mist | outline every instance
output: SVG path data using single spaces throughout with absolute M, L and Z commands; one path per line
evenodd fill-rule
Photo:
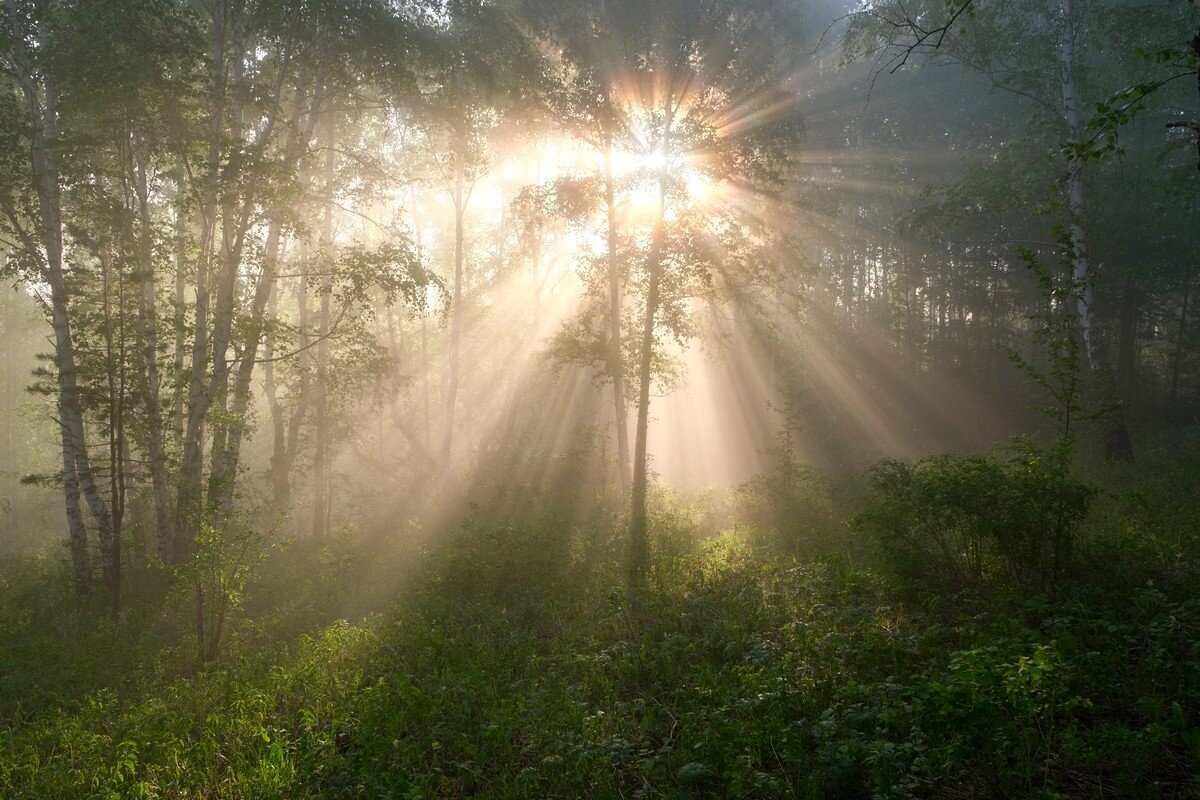
M 1099 0 L 907 2 L 739 0 L 155 0 L 10 1 L 0 17 L 0 665 L 0 794 L 13 797 L 1192 796 L 1200 773 L 1197 611 L 1200 335 L 1196 319 L 1200 5 Z M 1158 650 L 1155 663 L 1131 658 L 1127 634 Z

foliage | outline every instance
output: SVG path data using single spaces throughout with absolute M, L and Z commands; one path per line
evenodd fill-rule
M 884 460 L 869 473 L 875 494 L 854 523 L 879 543 L 887 559 L 915 586 L 962 588 L 990 581 L 1053 592 L 1071 564 L 1081 524 L 1087 514 L 1094 490 L 1072 478 L 1061 450 L 1040 448 L 1028 440 L 1017 440 L 1006 457 L 938 455 L 911 462 Z
M 0 308 L 0 518 L 0 797 L 1183 797 L 1200 795 L 1200 503 L 1196 441 L 1165 423 L 1193 418 L 1197 400 L 1194 153 L 1195 4 L 955 0 L 878 0 L 851 15 L 847 49 L 885 57 L 917 35 L 934 57 L 883 93 L 879 65 L 836 65 L 814 45 L 840 4 L 745 0 L 141 0 L 8 0 L 0 11 L 0 273 L 22 285 Z M 768 442 L 767 404 L 787 403 L 787 424 L 738 491 L 686 494 L 646 476 L 676 460 L 656 439 L 666 406 L 649 396 L 684 383 L 693 345 L 733 347 L 684 414 L 734 414 Z M 1137 410 L 1146 466 L 1075 464 L 1087 403 L 1084 363 L 1112 365 L 1112 407 Z M 1049 448 L 1021 439 L 987 455 L 918 455 L 953 448 L 970 454 L 1031 425 L 1016 412 L 1040 390 L 1059 435 Z M 34 396 L 17 422 L 15 398 L 36 359 Z M 847 479 L 814 465 L 854 472 L 884 454 L 909 454 Z M 59 535 L 65 512 L 70 546 L 15 556 Z M 97 565 L 109 602 L 88 595 Z M 639 423 L 629 438 L 627 404 L 636 395 Z M 54 513 L 33 499 L 60 487 Z
M 845 520 L 838 515 L 836 489 L 834 482 L 800 461 L 796 453 L 790 423 L 786 423 L 767 452 L 767 467 L 737 489 L 737 518 L 748 526 L 751 533 L 761 544 L 778 546 L 785 553 L 809 558 L 845 554 L 852 545 L 846 535 Z
M 654 522 L 657 535 L 674 525 L 673 546 L 659 549 L 644 602 L 634 614 L 625 605 L 620 531 L 554 514 L 551 508 L 501 524 L 474 517 L 421 557 L 418 572 L 385 613 L 351 622 L 334 619 L 353 592 L 368 597 L 389 587 L 358 540 L 275 552 L 261 568 L 226 658 L 199 671 L 186 656 L 166 668 L 188 621 L 152 640 L 130 638 L 142 620 L 113 621 L 100 638 L 56 642 L 72 659 L 41 678 L 42 698 L 11 717 L 0 755 L 0 793 L 23 797 L 361 797 L 696 796 L 743 797 L 1111 796 L 1184 798 L 1200 789 L 1200 609 L 1197 574 L 1186 558 L 1159 563 L 1153 581 L 1069 580 L 1054 598 L 958 597 L 912 604 L 890 592 L 888 581 L 854 560 L 795 560 L 735 532 L 704 534 L 682 520 L 708 517 L 704 508 L 680 505 L 672 518 Z M 15 596 L 2 612 L 6 659 L 56 629 Z M 1137 525 L 1144 537 L 1179 522 L 1157 504 L 1129 516 L 1105 506 L 1113 525 Z M 992 466 L 960 465 L 1024 487 L 1017 465 L 995 460 Z M 1092 536 L 1077 542 L 1083 563 L 1112 551 Z M 86 690 L 55 694 L 95 668 L 106 676 Z M 62 583 L 26 572 L 26 593 Z M 1130 496 L 1140 480 L 1132 476 L 1112 496 Z M 62 588 L 63 606 L 43 614 L 74 614 Z M 279 616 L 286 606 L 302 609 L 291 622 Z M 29 689 L 6 682 L 6 699 Z M 1196 503 L 1184 490 L 1169 504 Z
M 254 568 L 263 558 L 264 538 L 255 530 L 234 520 L 217 522 L 206 519 L 198 528 L 195 538 L 193 556 L 185 566 L 176 570 L 176 589 L 189 594 L 195 608 L 196 642 L 198 657 L 202 663 L 214 660 L 218 655 L 226 629 L 234 615 L 245 601 L 245 590 Z
M 1020 257 L 1034 275 L 1043 299 L 1043 306 L 1033 318 L 1034 327 L 1030 339 L 1040 363 L 1036 363 L 1015 348 L 1008 348 L 1009 359 L 1036 385 L 1049 395 L 1054 404 L 1037 406 L 1035 410 L 1054 421 L 1057 427 L 1057 447 L 1063 451 L 1062 458 L 1069 459 L 1079 433 L 1073 426 L 1101 416 L 1105 409 L 1088 409 L 1085 404 L 1084 360 L 1073 299 L 1083 287 L 1066 285 L 1056 280 L 1031 250 L 1021 248 Z M 1067 233 L 1060 231 L 1060 256 L 1067 265 L 1072 246 Z

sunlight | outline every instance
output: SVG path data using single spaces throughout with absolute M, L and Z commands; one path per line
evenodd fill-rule
M 666 154 L 658 148 L 648 151 L 638 151 L 618 150 L 613 152 L 612 159 L 614 175 L 630 184 L 626 190 L 626 198 L 630 210 L 645 223 L 657 208 L 660 200 L 657 176 L 665 170 L 670 177 L 672 195 L 682 194 L 682 200 L 686 205 L 699 206 L 716 199 L 718 185 L 702 171 L 700 158 L 691 154 Z
M 619 178 L 624 178 L 637 173 L 653 173 L 659 171 L 666 165 L 667 160 L 660 148 L 647 152 L 617 149 L 612 152 L 612 163 L 614 174 Z
M 657 180 L 641 180 L 628 191 L 628 199 L 630 210 L 640 217 L 644 216 L 649 220 L 658 207 L 659 201 L 659 188 Z
M 488 222 L 493 224 L 501 219 L 504 213 L 506 199 L 500 188 L 494 184 L 489 184 L 472 192 L 471 203 Z
M 641 157 L 641 166 L 645 171 L 652 172 L 659 172 L 668 166 L 668 159 L 661 149 L 656 149 Z
M 690 202 L 697 206 L 703 205 L 713 199 L 717 191 L 717 185 L 701 172 L 693 169 L 685 169 L 681 176 L 681 182 Z
M 761 358 L 747 346 L 745 331 L 733 331 L 737 341 L 726 353 L 710 352 L 713 342 L 693 341 L 676 353 L 685 368 L 686 383 L 657 400 L 655 418 L 648 435 L 648 446 L 656 472 L 668 485 L 691 489 L 736 485 L 750 478 L 762 468 L 761 457 L 780 421 L 771 408 L 779 401 Z

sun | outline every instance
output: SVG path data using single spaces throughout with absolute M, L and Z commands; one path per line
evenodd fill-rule
M 670 166 L 668 162 L 669 160 L 665 153 L 660 149 L 655 149 L 641 156 L 642 168 L 645 172 L 657 173 Z
M 659 149 L 647 151 L 623 150 L 614 150 L 612 154 L 612 166 L 614 174 L 618 177 L 626 177 L 639 173 L 654 173 L 666 166 L 668 160 L 663 152 Z
M 664 153 L 660 147 L 652 150 L 617 150 L 612 153 L 613 174 L 632 183 L 626 195 L 631 210 L 640 213 L 648 213 L 657 208 L 659 201 L 659 190 L 656 178 L 665 171 L 669 177 L 673 192 L 681 192 L 691 206 L 705 205 L 715 197 L 717 186 L 691 157 Z

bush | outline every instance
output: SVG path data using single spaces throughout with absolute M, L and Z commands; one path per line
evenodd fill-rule
M 886 459 L 869 472 L 874 495 L 853 522 L 880 545 L 888 562 L 915 585 L 957 589 L 990 581 L 1053 592 L 1071 561 L 1081 523 L 1088 512 L 1095 491 L 1069 476 L 1066 459 L 1058 450 L 1046 450 L 1026 440 L 1016 440 L 1006 457 L 941 454 L 914 462 Z
M 845 514 L 840 510 L 857 502 L 852 495 L 857 487 L 852 482 L 836 480 L 800 462 L 792 444 L 789 429 L 785 429 L 777 444 L 764 452 L 765 468 L 737 488 L 735 497 L 738 522 L 746 525 L 754 543 L 776 550 L 781 554 L 809 558 L 832 556 L 853 557 L 856 541 L 846 535 Z

